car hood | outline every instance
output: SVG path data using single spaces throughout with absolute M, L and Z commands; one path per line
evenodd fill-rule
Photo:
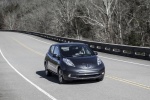
M 89 56 L 87 57 L 70 57 L 66 58 L 69 59 L 73 62 L 76 67 L 83 67 L 81 68 L 86 67 L 92 68 L 97 66 L 97 56 Z

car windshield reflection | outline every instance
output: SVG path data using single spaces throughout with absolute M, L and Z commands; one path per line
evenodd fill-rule
M 87 46 L 77 45 L 78 46 L 72 45 L 68 46 L 62 46 L 60 47 L 60 51 L 62 55 L 62 56 L 67 57 L 82 57 L 93 56 L 94 54 Z

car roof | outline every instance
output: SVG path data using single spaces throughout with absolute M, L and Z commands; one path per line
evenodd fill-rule
M 74 45 L 86 45 L 83 43 L 58 43 L 56 44 L 52 44 L 55 46 L 61 46 Z

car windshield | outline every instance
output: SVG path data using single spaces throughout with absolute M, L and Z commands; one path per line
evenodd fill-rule
M 85 45 L 70 45 L 68 46 L 61 46 L 60 49 L 62 56 L 67 57 L 80 57 L 91 56 L 95 54 L 91 51 L 93 50 L 88 49 L 90 48 Z

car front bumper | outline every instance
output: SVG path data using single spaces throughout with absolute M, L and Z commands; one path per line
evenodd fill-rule
M 70 71 L 64 70 L 63 72 L 63 76 L 65 80 L 83 80 L 92 79 L 103 78 L 105 73 L 105 69 L 100 69 L 102 70 L 78 70 Z

